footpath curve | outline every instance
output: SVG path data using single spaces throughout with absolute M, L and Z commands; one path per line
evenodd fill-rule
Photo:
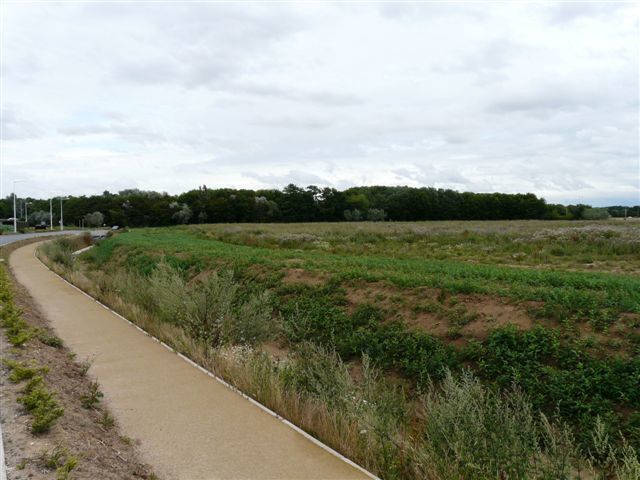
M 308 439 L 278 419 L 212 378 L 67 283 L 49 270 L 34 256 L 37 243 L 18 248 L 10 257 L 10 265 L 17 279 L 30 293 L 65 344 L 81 358 L 93 358 L 90 375 L 96 377 L 108 403 L 125 434 L 139 442 L 142 456 L 162 478 L 191 480 L 242 479 L 260 480 L 265 479 L 344 480 L 374 478 Z

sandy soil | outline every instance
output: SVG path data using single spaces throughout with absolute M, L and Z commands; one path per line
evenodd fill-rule
M 346 479 L 367 478 L 365 474 L 329 453 L 188 363 L 52 274 L 33 256 L 37 243 L 17 249 L 12 255 L 10 262 L 18 281 L 25 286 L 45 313 L 57 333 L 80 358 L 93 358 L 89 373 L 99 380 L 107 402 L 126 435 L 138 441 L 142 456 L 160 476 L 174 479 Z

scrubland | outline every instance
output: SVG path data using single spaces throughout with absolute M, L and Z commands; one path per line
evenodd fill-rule
M 41 255 L 59 273 L 188 356 L 383 478 L 629 478 L 640 476 L 640 223 L 617 221 L 591 222 L 516 221 L 512 222 L 457 222 L 197 225 L 185 227 L 134 230 L 113 236 L 77 258 L 70 255 L 79 240 L 59 239 L 43 247 Z

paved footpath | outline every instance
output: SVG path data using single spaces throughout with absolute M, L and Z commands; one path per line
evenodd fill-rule
M 207 375 L 69 285 L 47 269 L 34 255 L 38 243 L 19 248 L 11 255 L 10 264 L 19 282 L 27 288 L 66 345 L 81 358 L 93 357 L 90 374 L 98 379 L 107 402 L 126 435 L 140 441 L 140 450 L 144 458 L 162 478 L 191 480 L 206 479 L 305 479 L 340 480 L 369 478 L 364 473 L 323 449 L 282 422 Z

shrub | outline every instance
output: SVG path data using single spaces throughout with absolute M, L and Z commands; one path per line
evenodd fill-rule
M 72 267 L 74 262 L 74 258 L 72 254 L 76 249 L 77 243 L 76 245 L 77 239 L 73 239 L 62 237 L 46 243 L 40 247 L 41 251 L 52 261 L 55 263 L 68 268 Z
M 345 409 L 350 391 L 351 380 L 347 369 L 336 352 L 327 350 L 311 343 L 303 343 L 298 348 L 293 361 L 287 364 L 283 372 L 285 386 L 305 395 L 310 395 L 323 400 L 332 408 Z
M 48 390 L 44 385 L 42 376 L 34 376 L 22 391 L 22 395 L 18 398 L 18 402 L 22 404 L 27 411 L 33 416 L 31 431 L 35 434 L 42 433 L 48 431 L 56 420 L 64 413 L 64 409 L 58 404 L 53 393 Z
M 59 349 L 63 348 L 64 344 L 61 338 L 46 331 L 47 330 L 38 329 L 36 335 L 39 341 L 46 345 Z
M 11 372 L 9 376 L 9 380 L 15 383 L 31 379 L 38 375 L 43 375 L 48 373 L 48 368 L 44 367 L 30 366 L 26 363 L 8 359 L 3 359 L 3 363 L 9 368 Z
M 190 288 L 185 303 L 185 312 L 183 320 L 183 325 L 188 333 L 193 337 L 211 346 L 216 346 L 222 343 L 224 327 L 233 322 L 233 306 L 237 289 L 237 285 L 233 281 L 231 271 L 220 274 L 214 272 Z
M 545 417 L 537 414 L 526 397 L 516 389 L 503 394 L 486 387 L 467 370 L 458 379 L 448 372 L 439 386 L 431 384 L 422 399 L 422 409 L 424 442 L 417 447 L 417 469 L 423 476 L 428 472 L 438 478 L 471 478 L 484 479 L 507 478 L 519 479 L 536 478 L 570 478 L 578 467 L 583 467 L 570 434 L 565 427 L 553 427 Z
M 186 283 L 180 274 L 165 262 L 161 261 L 154 269 L 147 282 L 140 278 L 135 279 L 130 276 L 124 280 L 130 282 L 133 280 L 133 284 L 125 286 L 132 289 L 136 292 L 138 302 L 152 311 L 160 320 L 174 324 L 179 324 L 183 321 L 186 314 L 186 305 L 188 296 L 188 292 Z M 148 284 L 148 289 L 145 288 L 145 284 Z
M 607 219 L 611 216 L 606 208 L 585 208 L 582 212 L 581 217 L 585 220 L 598 220 Z
M 43 452 L 40 456 L 39 462 L 41 466 L 49 470 L 56 470 L 56 476 L 57 480 L 64 480 L 68 479 L 71 472 L 73 470 L 77 467 L 78 462 L 77 458 L 70 454 L 67 448 L 57 445 L 51 452 L 47 451 Z
M 272 317 L 273 311 L 271 304 L 271 295 L 267 292 L 263 292 L 250 295 L 247 300 L 241 303 L 233 315 L 233 320 L 228 321 L 224 329 L 224 338 L 227 343 L 238 344 L 248 344 L 252 345 L 266 341 L 274 336 L 275 327 L 275 323 Z
M 96 381 L 92 381 L 89 386 L 89 390 L 84 394 L 80 396 L 81 403 L 84 408 L 89 409 L 95 408 L 100 402 L 103 394 L 99 389 L 99 385 Z

